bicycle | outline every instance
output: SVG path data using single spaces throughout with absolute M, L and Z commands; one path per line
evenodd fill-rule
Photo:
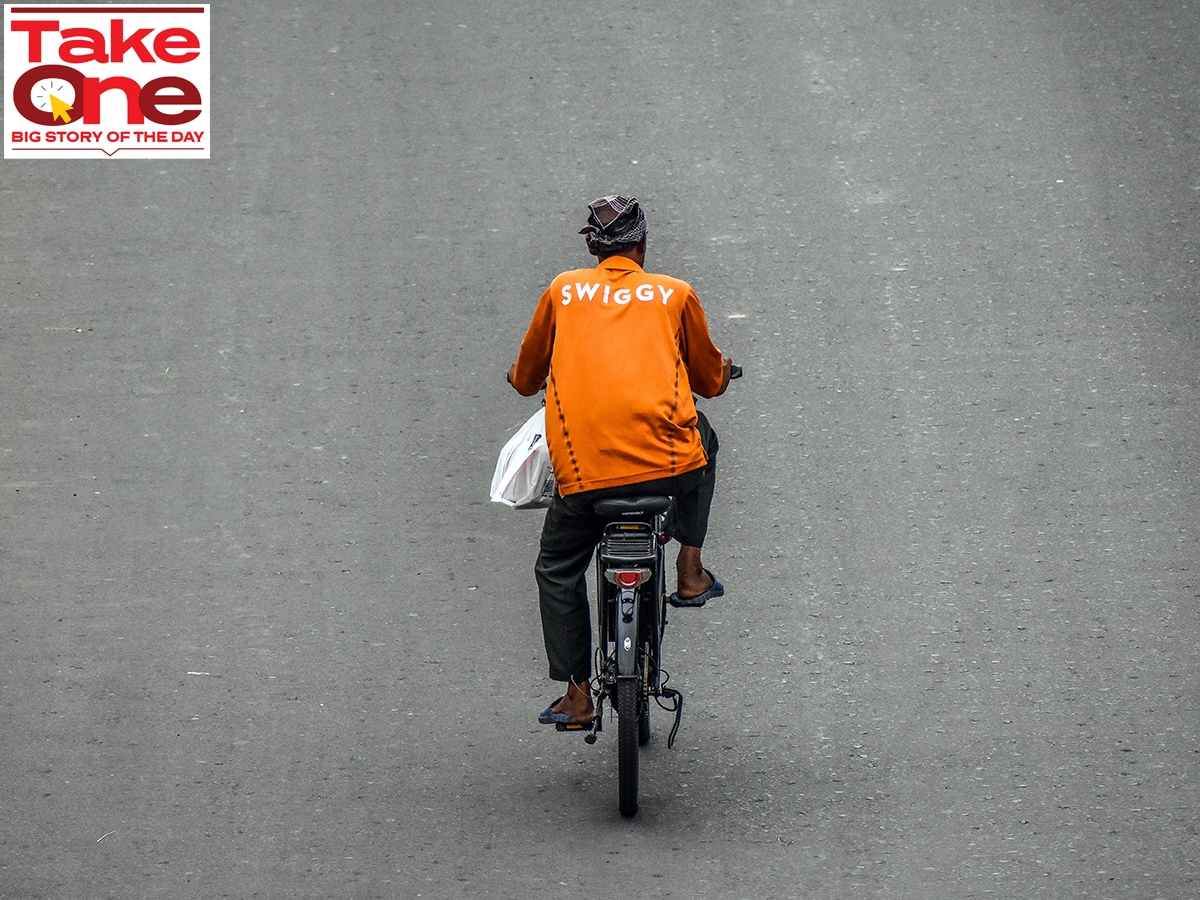
M 607 521 L 596 555 L 596 582 L 598 637 L 595 672 L 590 688 L 594 696 L 594 715 L 589 725 L 556 725 L 558 731 L 584 730 L 586 743 L 594 744 L 603 727 L 604 704 L 609 703 L 617 715 L 618 773 L 618 807 L 623 816 L 634 816 L 639 808 L 640 748 L 649 743 L 651 701 L 675 716 L 666 744 L 671 749 L 680 726 L 684 701 L 682 693 L 668 686 L 670 676 L 662 668 L 662 644 L 671 600 L 666 587 L 665 546 L 670 540 L 674 498 L 654 494 L 598 501 L 593 509 Z M 741 377 L 742 367 L 732 366 L 731 379 Z

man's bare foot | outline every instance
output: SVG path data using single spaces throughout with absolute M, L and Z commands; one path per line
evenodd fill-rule
M 574 683 L 570 683 L 564 696 L 560 702 L 552 707 L 552 712 L 565 714 L 580 722 L 590 722 L 594 713 L 593 703 L 589 688 L 586 682 L 582 686 Z
M 679 577 L 677 584 L 677 591 L 679 596 L 686 599 L 699 596 L 711 589 L 715 581 L 714 577 L 702 571 L 699 578 L 691 577 L 687 578 Z
M 683 545 L 680 549 L 677 559 L 677 593 L 682 598 L 689 598 L 698 596 L 709 590 L 714 585 L 714 578 L 703 568 L 700 548 L 690 547 Z

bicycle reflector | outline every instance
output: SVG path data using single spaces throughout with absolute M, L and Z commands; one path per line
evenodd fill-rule
M 632 589 L 644 583 L 650 576 L 650 569 L 638 568 L 640 569 L 629 569 L 609 570 L 605 573 L 608 580 L 623 589 Z

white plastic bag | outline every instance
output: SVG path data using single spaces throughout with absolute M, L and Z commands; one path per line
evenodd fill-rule
M 537 508 L 548 507 L 556 494 L 557 490 L 545 436 L 545 408 L 541 406 L 508 441 L 500 453 L 491 485 L 491 500 L 516 508 Z

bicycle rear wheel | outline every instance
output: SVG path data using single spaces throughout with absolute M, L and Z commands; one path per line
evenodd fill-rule
M 639 682 L 634 679 L 621 679 L 617 685 L 619 809 L 625 817 L 633 816 L 638 810 L 639 778 L 639 742 L 643 713 Z

